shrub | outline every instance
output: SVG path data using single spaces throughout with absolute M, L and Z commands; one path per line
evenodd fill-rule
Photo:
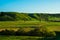
M 48 29 L 44 27 L 39 27 L 35 28 L 35 29 L 30 31 L 28 34 L 31 36 L 42 36 L 49 37 L 47 36 L 52 37 L 56 36 L 56 33 L 52 31 L 53 32 L 49 31 L 48 30 Z
M 56 33 L 54 31 L 50 31 L 49 33 L 48 31 L 46 36 L 51 36 L 52 37 L 56 36 Z
M 6 29 L 1 31 L 0 30 L 0 35 L 14 35 L 16 33 L 12 30 L 8 30 Z
M 56 33 L 53 31 L 49 31 L 47 28 L 43 27 L 38 27 L 33 29 L 31 28 L 20 28 L 16 31 L 12 30 L 7 30 L 7 29 L 0 31 L 0 35 L 11 35 L 24 36 L 39 36 L 48 37 L 52 37 L 56 36 Z
M 16 35 L 28 35 L 28 32 L 32 29 L 28 28 L 21 28 L 16 31 Z

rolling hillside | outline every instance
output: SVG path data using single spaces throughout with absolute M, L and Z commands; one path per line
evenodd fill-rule
M 60 21 L 60 14 L 53 14 L 41 13 L 24 13 L 12 12 L 0 12 L 0 21 L 16 21 L 20 20 L 25 21 L 37 21 L 35 20 L 40 21 Z

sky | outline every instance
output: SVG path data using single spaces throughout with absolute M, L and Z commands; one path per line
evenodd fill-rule
M 0 0 L 0 12 L 19 12 L 32 13 L 60 13 L 60 0 Z

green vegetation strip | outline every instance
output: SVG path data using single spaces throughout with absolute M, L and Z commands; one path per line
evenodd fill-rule
M 42 37 L 30 36 L 0 36 L 0 39 L 3 40 L 46 40 L 44 39 L 49 40 L 54 38 L 48 38 L 50 37 L 46 38 Z

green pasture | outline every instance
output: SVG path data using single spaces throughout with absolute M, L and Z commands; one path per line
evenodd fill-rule
M 0 21 L 0 28 L 14 28 L 27 27 L 40 27 L 41 26 L 46 27 L 50 30 L 60 31 L 60 22 L 53 22 L 41 21 Z
M 56 38 L 54 38 L 50 37 L 52 38 L 48 37 L 46 38 L 42 37 L 32 36 L 0 36 L 0 39 L 3 40 L 52 40 Z

